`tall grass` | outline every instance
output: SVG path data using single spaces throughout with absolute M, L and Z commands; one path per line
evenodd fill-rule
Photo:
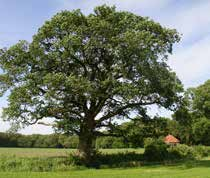
M 85 169 L 82 165 L 80 166 L 76 165 L 72 159 L 71 154 L 72 156 L 76 149 L 48 149 L 40 148 L 36 149 L 32 148 L 0 148 L 0 172 L 5 171 L 22 172 L 26 171 L 39 172 L 65 171 L 67 171 L 74 169 Z M 133 164 L 131 160 L 135 160 L 132 158 L 137 158 L 136 155 L 142 155 L 144 149 L 105 149 L 100 151 L 101 153 L 98 161 L 100 161 L 100 165 L 103 164 L 103 167 L 118 167 L 125 166 L 130 164 L 130 166 Z
M 51 158 L 53 157 L 45 158 L 23 158 L 12 156 L 14 157 L 8 156 L 1 156 L 0 159 L 0 171 L 11 171 L 15 172 L 22 171 L 42 172 L 57 171 L 65 171 L 70 170 L 74 168 L 75 167 L 71 165 L 67 158 L 57 157 L 59 158 Z

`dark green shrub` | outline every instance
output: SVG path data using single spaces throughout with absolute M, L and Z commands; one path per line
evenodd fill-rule
M 141 165 L 143 161 L 143 155 L 135 152 L 131 152 L 125 151 L 127 152 L 122 152 L 110 154 L 102 154 L 102 153 L 97 155 L 97 158 L 96 158 L 100 167 L 132 167 Z
M 157 140 L 149 139 L 151 140 L 147 139 L 149 140 L 145 141 L 145 146 L 144 159 L 148 161 L 162 161 L 167 159 L 168 157 L 167 145 L 162 141 L 161 140 Z

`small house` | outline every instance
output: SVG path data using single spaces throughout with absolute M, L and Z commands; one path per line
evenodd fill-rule
M 172 145 L 176 145 L 180 143 L 180 141 L 175 137 L 174 136 L 169 134 L 170 135 L 168 135 L 164 138 L 164 142 L 167 144 Z

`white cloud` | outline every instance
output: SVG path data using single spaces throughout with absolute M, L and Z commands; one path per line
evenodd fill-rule
M 27 127 L 25 127 L 25 128 L 18 131 L 18 133 L 25 134 L 48 134 L 53 133 L 53 130 L 51 126 L 46 126 L 38 124 L 34 124 L 36 125 L 31 125 Z M 5 132 L 9 130 L 11 126 L 9 122 L 7 122 L 0 120 L 0 132 Z M 0 109 L 0 113 L 2 110 L 3 109 Z
M 161 16 L 160 21 L 166 25 L 168 27 L 176 28 L 179 32 L 183 34 L 183 42 L 187 42 L 192 40 L 193 39 L 198 38 L 205 35 L 210 32 L 209 28 L 210 24 L 209 12 L 210 8 L 210 1 L 193 1 L 190 3 L 184 4 L 183 6 L 179 6 L 176 8 L 172 8 L 172 7 L 161 14 L 160 13 Z
M 18 131 L 19 133 L 24 134 L 48 134 L 53 133 L 53 130 L 51 126 L 47 126 L 38 124 L 34 124 L 36 125 L 33 125 L 26 127 L 25 128 Z M 0 132 L 5 132 L 9 130 L 11 126 L 10 123 L 11 122 L 7 122 L 3 121 L 1 117 L 3 108 L 2 108 L 0 108 Z M 45 123 L 52 123 L 52 119 L 47 119 L 47 118 L 42 121 Z M 0 103 L 0 106 L 2 107 L 2 105 L 7 105 L 5 104 Z
M 170 0 L 160 0 L 156 1 L 152 0 L 125 0 L 121 1 L 117 0 L 104 0 L 107 4 L 116 5 L 120 9 L 132 11 L 140 11 L 139 14 L 141 11 L 142 10 L 149 10 L 160 9 L 164 7 L 170 3 L 172 1 Z
M 25 128 L 19 131 L 19 133 L 24 134 L 41 134 L 39 133 L 44 134 L 48 134 L 53 133 L 53 129 L 49 126 L 47 126 L 35 124 L 36 125 L 32 125 Z
M 204 82 L 209 78 L 210 78 L 210 36 L 208 36 L 203 39 L 199 41 L 188 47 L 183 48 L 179 50 L 170 58 L 169 63 L 170 65 L 174 70 L 185 85 L 185 87 L 194 86 L 196 86 Z

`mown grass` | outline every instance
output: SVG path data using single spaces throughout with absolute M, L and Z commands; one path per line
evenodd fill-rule
M 147 167 L 127 169 L 121 169 L 89 170 L 81 170 L 66 172 L 42 172 L 44 173 L 36 172 L 1 172 L 0 174 L 0 178 L 210 178 L 210 167 L 195 167 L 191 168 L 179 166 L 168 167 L 162 166 L 151 166 Z

